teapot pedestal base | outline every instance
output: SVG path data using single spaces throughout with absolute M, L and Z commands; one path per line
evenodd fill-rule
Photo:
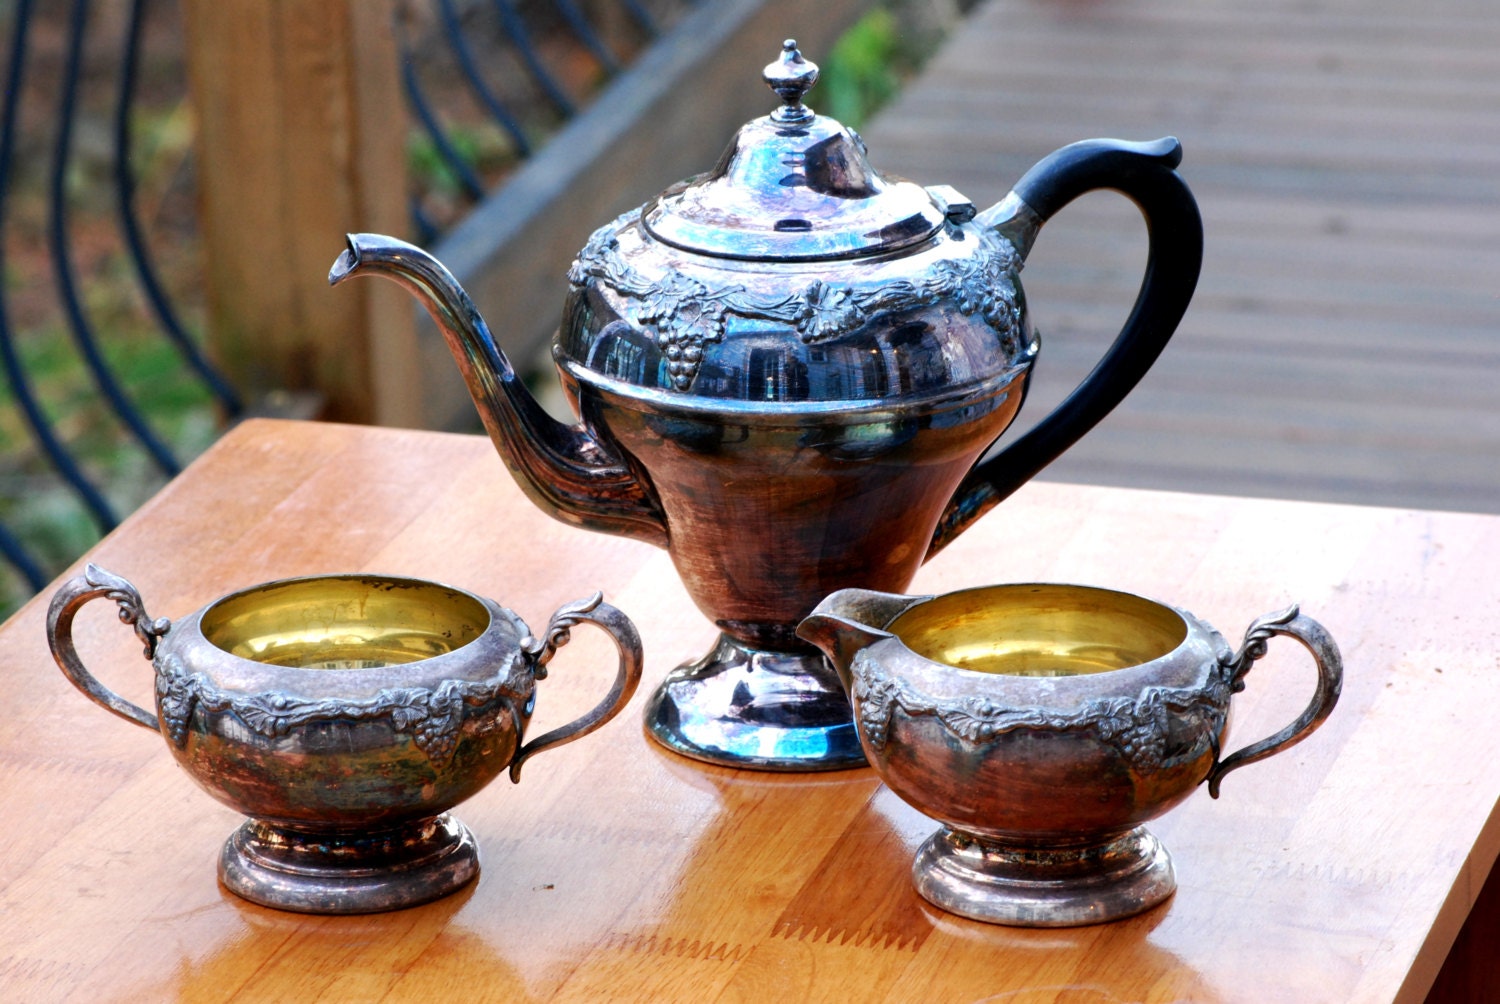
M 849 700 L 836 674 L 817 649 L 789 652 L 756 650 L 722 634 L 714 649 L 701 659 L 676 668 L 652 694 L 644 714 L 648 733 L 665 747 L 684 756 L 724 766 L 786 772 L 842 770 L 867 765 L 853 722 Z
M 1175 873 L 1168 853 L 1155 836 L 1141 826 L 1107 843 L 1068 847 L 997 845 L 945 827 L 927 840 L 918 851 L 911 870 L 918 893 L 939 908 L 975 920 L 1022 927 L 1062 927 L 1086 925 L 1124 918 L 1147 910 L 1170 897 L 1176 888 Z
M 246 821 L 225 843 L 219 862 L 219 879 L 227 889 L 248 900 L 272 908 L 315 914 L 363 914 L 405 908 L 434 900 L 459 889 L 479 873 L 478 845 L 466 826 L 448 813 L 390 829 L 371 831 L 345 831 L 279 826 L 252 818 Z

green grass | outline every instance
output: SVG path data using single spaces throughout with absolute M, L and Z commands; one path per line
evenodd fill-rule
M 105 404 L 69 332 L 58 322 L 19 334 L 16 347 L 35 394 L 57 437 L 122 518 L 143 502 L 166 480 Z M 107 364 L 149 426 L 182 463 L 204 450 L 218 433 L 220 424 L 214 399 L 155 325 L 140 313 L 100 308 L 99 296 L 117 295 L 120 286 L 92 282 L 89 288 L 101 291 L 87 307 Z M 0 384 L 0 520 L 20 539 L 47 573 L 56 574 L 100 538 L 100 527 L 36 445 L 7 385 Z M 7 616 L 29 596 L 29 587 L 16 571 L 0 563 L 0 616 Z

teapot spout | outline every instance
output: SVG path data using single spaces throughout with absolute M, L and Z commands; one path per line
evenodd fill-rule
M 884 629 L 902 612 L 931 597 L 897 595 L 856 588 L 838 590 L 824 599 L 797 627 L 797 636 L 821 649 L 837 673 L 846 691 L 851 688 L 851 667 L 856 652 L 870 645 L 893 636 Z
M 551 417 L 528 391 L 459 283 L 439 261 L 419 248 L 394 238 L 376 234 L 351 234 L 329 273 L 330 286 L 357 275 L 382 275 L 411 291 L 433 318 L 457 364 L 489 436 L 520 486 L 537 506 L 559 520 L 593 530 L 622 535 L 666 546 L 667 532 L 661 508 L 649 487 L 582 425 L 569 426 Z

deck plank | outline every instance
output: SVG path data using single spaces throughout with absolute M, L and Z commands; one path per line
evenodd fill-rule
M 887 173 L 955 186 L 982 204 L 994 202 L 1035 161 L 1062 144 L 1098 134 L 1141 139 L 1174 133 L 1185 145 L 1183 173 L 1197 196 L 1205 219 L 1206 252 L 1198 294 L 1176 338 L 1141 385 L 1102 425 L 1051 466 L 1043 477 L 1092 483 L 1500 512 L 1500 9 L 1485 0 L 1436 0 L 1418 7 L 1381 0 L 1273 0 L 1249 5 L 1214 0 L 986 0 L 921 74 L 864 132 L 877 166 Z M 1132 301 L 1146 252 L 1140 219 L 1123 199 L 1090 194 L 1048 223 L 1023 276 L 1045 347 L 1021 431 L 1067 393 L 1106 345 Z

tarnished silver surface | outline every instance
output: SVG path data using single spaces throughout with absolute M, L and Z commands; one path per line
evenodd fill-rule
M 355 233 L 329 273 L 333 283 L 361 274 L 392 278 L 420 298 L 436 321 L 465 378 L 489 434 L 524 491 L 548 513 L 575 526 L 632 537 L 668 548 L 691 598 L 723 635 L 713 653 L 674 670 L 647 708 L 647 729 L 671 749 L 720 764 L 776 770 L 832 769 L 858 762 L 846 700 L 815 650 L 796 638 L 795 626 L 826 594 L 845 587 L 901 591 L 924 562 L 1088 431 L 1136 385 L 1173 333 L 1196 284 L 1202 248 L 1197 206 L 1175 170 L 1182 151 L 1174 139 L 1139 144 L 1099 139 L 1064 147 L 1026 173 L 1007 200 L 982 212 L 953 188 L 885 177 L 873 167 L 859 135 L 804 103 L 818 71 L 789 40 L 763 75 L 782 105 L 742 127 L 714 166 L 595 231 L 573 265 L 553 357 L 580 424 L 558 423 L 537 406 L 462 289 L 439 262 L 403 241 Z M 1104 359 L 1066 402 L 1005 450 L 984 459 L 1020 409 L 1038 347 L 1017 273 L 1042 224 L 1072 199 L 1092 189 L 1117 189 L 1142 208 L 1150 249 L 1140 297 Z
M 219 856 L 218 875 L 224 886 L 243 898 L 267 907 L 307 913 L 334 914 L 366 913 L 405 908 L 438 899 L 463 887 L 479 874 L 481 861 L 478 843 L 466 826 L 448 812 L 388 830 L 331 831 L 279 826 L 257 818 L 248 819 L 228 838 Z
M 912 880 L 922 897 L 943 909 L 981 921 L 1028 927 L 1069 927 L 1120 919 L 1145 911 L 1169 898 L 1176 889 L 1175 868 L 1163 844 L 1143 826 L 1113 840 L 1077 846 L 1060 845 L 1042 849 L 989 844 L 968 834 L 945 827 L 924 841 L 913 861 Z
M 851 671 L 862 730 L 872 748 L 885 750 L 892 716 L 897 710 L 909 718 L 932 716 L 955 737 L 978 744 L 1019 729 L 1086 734 L 1111 747 L 1135 770 L 1145 774 L 1168 769 L 1185 757 L 1199 756 L 1223 729 L 1227 713 L 1232 667 L 1217 662 L 1200 684 L 1183 687 L 1148 686 L 1127 696 L 1100 696 L 1064 710 L 1049 706 L 1012 706 L 972 692 L 945 701 L 914 692 L 866 649 L 856 655 Z M 1183 733 L 1198 737 L 1199 742 L 1183 751 L 1174 741 Z
M 59 667 L 83 693 L 118 715 L 162 733 L 179 764 L 212 796 L 251 818 L 224 845 L 219 873 L 227 888 L 263 905 L 317 913 L 362 913 L 414 905 L 451 892 L 478 874 L 475 838 L 446 810 L 472 796 L 507 768 L 515 781 L 526 758 L 595 731 L 622 709 L 638 685 L 642 658 L 639 636 L 623 614 L 596 596 L 561 607 L 540 639 L 515 614 L 494 602 L 436 582 L 371 575 L 322 576 L 265 583 L 227 596 L 174 623 L 150 619 L 134 586 L 93 565 L 60 587 L 48 611 L 48 641 Z M 587 621 L 607 631 L 620 651 L 617 673 L 608 694 L 582 718 L 521 745 L 548 662 L 574 626 Z M 72 623 L 80 608 L 97 597 L 110 599 L 143 639 L 156 670 L 156 716 L 104 688 L 83 665 L 72 642 Z
M 917 890 L 938 906 L 977 919 L 1028 926 L 1064 926 L 1126 917 L 1165 899 L 1175 888 L 1170 858 L 1142 825 L 1180 802 L 1205 780 L 1215 798 L 1224 774 L 1300 742 L 1328 716 L 1339 697 L 1343 660 L 1325 629 L 1293 607 L 1255 620 L 1236 653 L 1215 630 L 1190 614 L 1131 594 L 1084 586 L 1027 584 L 987 587 L 925 598 L 846 589 L 825 599 L 798 630 L 827 654 L 849 689 L 858 735 L 870 763 L 895 794 L 946 826 L 923 846 L 913 867 Z M 1317 666 L 1318 686 L 1306 710 L 1287 729 L 1221 758 L 1231 698 L 1275 634 L 1294 638 L 1308 649 Z

